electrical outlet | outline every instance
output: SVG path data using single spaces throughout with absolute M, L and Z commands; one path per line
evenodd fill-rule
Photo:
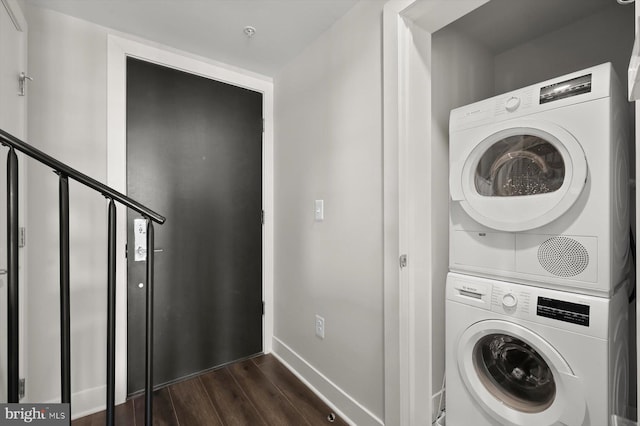
M 324 318 L 316 314 L 315 319 L 315 332 L 316 336 L 322 339 L 324 339 L 325 333 L 325 322 Z

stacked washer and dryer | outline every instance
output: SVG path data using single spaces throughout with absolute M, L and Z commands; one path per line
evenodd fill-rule
M 446 416 L 447 426 L 490 425 L 532 426 L 559 425 L 608 425 L 612 414 L 625 416 L 628 403 L 628 290 L 629 224 L 628 109 L 621 87 L 610 64 L 603 64 L 452 110 L 450 120 L 450 270 L 446 285 Z

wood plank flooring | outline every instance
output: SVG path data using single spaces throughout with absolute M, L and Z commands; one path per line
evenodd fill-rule
M 153 406 L 154 426 L 251 426 L 270 425 L 274 426 L 331 425 L 347 426 L 346 422 L 337 416 L 333 422 L 329 421 L 328 417 L 332 410 L 316 395 L 272 355 L 261 355 L 155 391 Z M 138 397 L 116 407 L 116 426 L 144 426 L 144 397 Z M 105 426 L 105 411 L 72 421 L 72 426 Z

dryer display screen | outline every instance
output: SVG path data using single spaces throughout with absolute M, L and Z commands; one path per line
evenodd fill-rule
M 589 317 L 590 307 L 587 305 L 580 304 L 542 297 L 538 297 L 537 306 L 537 315 L 562 321 L 576 324 L 589 327 Z
M 582 76 L 540 88 L 540 99 L 539 97 L 540 104 L 542 104 L 558 100 L 577 95 L 591 92 L 592 74 Z

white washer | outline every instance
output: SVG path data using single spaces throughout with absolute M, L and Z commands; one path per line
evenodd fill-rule
M 607 63 L 550 80 L 453 110 L 450 117 L 450 270 L 489 277 L 504 278 L 527 284 L 607 296 L 624 280 L 629 247 L 629 225 L 628 106 L 611 65 Z
M 501 281 L 450 273 L 447 279 L 446 322 L 446 417 L 448 426 L 487 426 L 491 425 L 530 426 L 568 425 L 575 426 L 608 426 L 611 414 L 625 416 L 628 402 L 628 342 L 627 338 L 628 316 L 626 296 L 621 288 L 611 299 L 515 284 Z

